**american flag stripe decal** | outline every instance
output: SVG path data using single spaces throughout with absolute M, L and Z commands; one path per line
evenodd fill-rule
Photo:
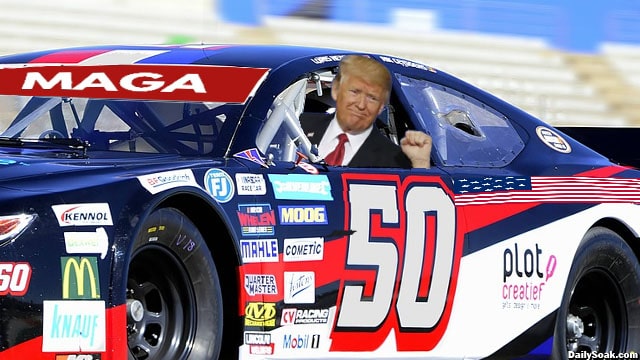
M 640 181 L 636 179 L 612 178 L 569 177 L 485 177 L 483 178 L 465 178 L 454 181 L 455 201 L 457 205 L 473 205 L 510 203 L 526 203 L 530 202 L 545 203 L 640 203 Z

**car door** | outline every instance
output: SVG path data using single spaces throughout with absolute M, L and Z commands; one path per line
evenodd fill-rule
M 390 332 L 394 332 L 398 351 L 427 351 L 432 349 L 443 335 L 452 306 L 462 245 L 462 219 L 455 208 L 449 175 L 440 169 L 358 168 L 328 166 L 314 155 L 315 151 L 297 121 L 303 111 L 330 111 L 330 100 L 313 90 L 317 85 L 300 78 L 277 97 L 256 140 L 253 158 L 264 158 L 264 165 L 253 169 L 267 180 L 267 192 L 264 197 L 256 199 L 256 205 L 273 213 L 275 220 L 274 238 L 280 254 L 278 261 L 267 261 L 244 267 L 245 272 L 261 275 L 244 278 L 274 284 L 272 293 L 247 294 L 246 304 L 256 303 L 273 310 L 273 321 L 244 325 L 247 331 L 268 331 L 275 352 L 294 355 L 306 350 L 320 353 L 334 351 L 373 351 L 382 345 Z M 398 136 L 390 122 L 390 108 L 375 130 Z

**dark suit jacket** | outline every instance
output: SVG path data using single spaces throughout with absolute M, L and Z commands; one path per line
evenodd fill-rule
M 374 127 L 370 134 L 351 160 L 347 166 L 352 167 L 380 167 L 403 168 L 411 168 L 411 162 L 402 151 L 400 147 L 383 135 Z M 333 118 L 333 114 L 319 113 L 302 113 L 300 117 L 301 126 L 312 144 L 318 146 L 330 122 Z

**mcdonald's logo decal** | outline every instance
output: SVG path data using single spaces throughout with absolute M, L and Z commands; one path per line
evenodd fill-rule
M 100 299 L 100 290 L 99 275 L 96 257 L 61 257 L 62 277 L 62 295 L 63 299 Z

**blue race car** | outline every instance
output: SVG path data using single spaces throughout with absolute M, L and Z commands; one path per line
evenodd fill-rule
M 596 353 L 634 358 L 640 350 L 640 173 L 632 156 L 612 156 L 594 129 L 558 129 L 471 85 L 426 65 L 389 55 L 367 54 L 389 68 L 394 82 L 389 104 L 376 121 L 376 130 L 396 143 L 407 130 L 423 130 L 433 138 L 431 169 L 329 167 L 318 154 L 298 120 L 308 114 L 326 114 L 334 111 L 330 88 L 340 60 L 352 51 L 269 45 L 196 45 L 192 46 L 108 46 L 62 49 L 0 57 L 0 359 L 378 359 L 567 358 Z

